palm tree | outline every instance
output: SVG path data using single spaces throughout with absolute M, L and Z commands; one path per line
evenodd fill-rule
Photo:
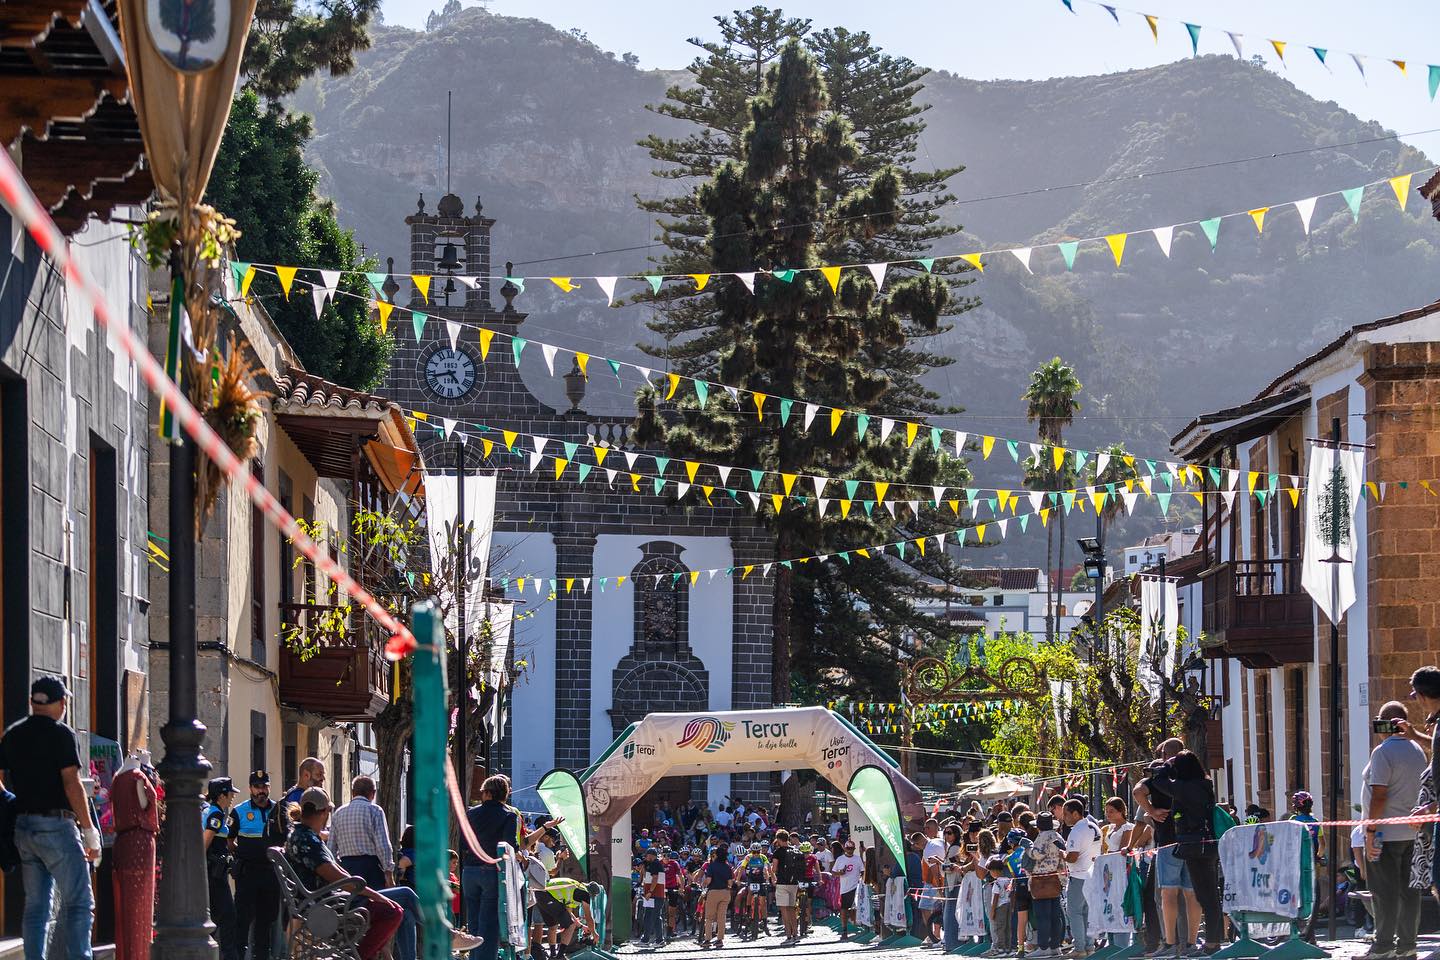
M 1029 386 L 1020 398 L 1027 403 L 1027 419 L 1037 424 L 1039 439 L 1047 447 L 1063 446 L 1063 431 L 1073 420 L 1080 407 L 1077 397 L 1082 387 L 1072 368 L 1056 356 L 1033 371 Z M 1047 530 L 1047 570 L 1054 570 L 1053 578 L 1048 575 L 1047 594 L 1047 640 L 1053 640 L 1055 631 L 1056 590 L 1061 589 L 1060 580 L 1065 549 L 1064 528 L 1064 511 L 1059 513 L 1059 566 L 1050 567 L 1053 555 L 1053 539 Z M 1047 452 L 1040 455 L 1041 474 L 1047 476 L 1049 489 L 1059 489 L 1060 471 L 1053 469 L 1053 462 Z
M 1109 458 L 1104 470 L 1099 470 L 1098 458 L 1092 462 L 1088 485 L 1098 487 L 1108 484 L 1122 485 L 1139 477 L 1134 462 L 1123 445 L 1116 443 L 1099 452 Z M 1105 540 L 1104 533 L 1110 523 L 1120 512 L 1122 501 L 1119 495 L 1107 498 L 1099 514 L 1102 544 Z M 1096 645 L 1103 642 L 1103 623 L 1096 623 Z

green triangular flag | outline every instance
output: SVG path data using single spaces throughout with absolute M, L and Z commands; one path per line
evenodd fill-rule
M 869 516 L 873 516 L 873 512 L 875 501 L 867 500 L 862 501 L 862 505 L 868 517 Z
M 385 273 L 371 272 L 366 272 L 365 276 L 367 280 L 371 285 L 378 298 L 383 292 L 382 287 L 386 278 Z
M 671 459 L 667 457 L 654 456 L 652 457 L 656 470 L 657 474 L 663 476 Z
M 792 282 L 797 271 L 793 269 L 786 269 L 784 270 L 775 270 L 771 271 L 772 275 L 777 279 L 783 282 L 788 283 Z
M 664 479 L 660 477 L 653 478 L 654 493 L 658 495 L 661 493 L 666 483 Z
M 1439 89 L 1440 91 L 1440 66 L 1434 65 L 1429 65 L 1429 76 L 1428 81 L 1430 98 L 1433 102 Z
M 1352 213 L 1354 220 L 1358 222 L 1360 208 L 1364 187 L 1362 186 L 1340 191 L 1342 195 L 1348 205 Z
M 1023 514 L 1018 517 L 1022 533 L 1025 532 L 1028 525 L 1028 521 L 1031 515 L 1029 514 Z
M 749 472 L 752 483 L 753 489 L 758 492 L 760 488 L 764 475 L 764 470 L 750 469 Z
M 620 364 L 618 361 L 611 359 L 607 359 L 607 361 L 617 379 L 617 383 L 621 382 L 620 371 Z
M 788 419 L 792 410 L 794 401 L 790 399 L 782 399 L 780 402 L 780 418 L 783 427 L 788 425 Z
M 861 413 L 857 415 L 857 439 L 863 440 L 867 431 L 869 422 L 869 414 Z
M 244 278 L 251 266 L 250 262 L 236 261 L 231 261 L 230 264 L 235 285 L 237 292 L 242 285 Z
M 1200 226 L 1209 240 L 1212 248 L 1212 253 L 1215 250 L 1218 238 L 1218 232 L 1222 218 L 1217 217 L 1206 220 L 1200 222 Z
M 424 313 L 417 311 L 412 311 L 412 323 L 415 340 L 417 344 L 421 341 L 425 324 L 427 317 Z
M 1202 26 L 1186 22 L 1184 25 L 1192 41 L 1192 55 L 1198 56 L 1198 40 Z
M 578 448 L 578 443 L 574 442 L 563 442 L 562 445 L 565 450 L 567 460 L 573 461 Z
M 1328 48 L 1312 47 L 1311 48 L 1321 63 L 1325 65 Z
M 932 427 L 930 430 L 930 436 L 932 447 L 937 453 L 940 449 L 941 443 L 941 435 L 942 431 L 937 427 Z
M 521 355 L 525 346 L 528 342 L 526 339 L 518 337 L 512 337 L 512 350 L 514 361 L 517 368 L 520 365 Z
M 1266 499 L 1268 495 L 1268 491 L 1261 489 L 1256 489 L 1255 495 L 1262 509 L 1265 505 Z
M 584 463 L 577 464 L 578 470 L 578 482 L 584 483 L 589 474 L 593 469 L 591 465 Z
M 1207 468 L 1207 472 L 1210 478 L 1212 484 L 1217 490 L 1220 486 L 1221 482 L 1220 468 L 1211 466 Z
M 704 381 L 698 379 L 693 381 L 694 388 L 700 409 L 705 409 L 708 399 L 708 384 Z
M 927 273 L 931 272 L 935 261 L 935 258 L 918 258 L 917 261 L 923 267 Z
M 1083 471 L 1083 470 L 1088 458 L 1087 452 L 1082 450 L 1075 450 L 1074 452 L 1076 463 L 1076 472 Z
M 608 585 L 609 577 L 603 577 L 599 579 L 599 585 L 603 593 L 604 588 Z
M 846 490 L 846 499 L 853 500 L 858 489 L 859 480 L 847 479 L 844 483 Z
M 1174 478 L 1172 474 L 1167 472 L 1160 475 L 1161 480 L 1165 483 L 1168 489 L 1173 489 Z
M 1064 508 L 1067 514 L 1070 512 L 1073 506 L 1076 494 L 1067 492 L 1062 493 L 1062 498 L 1064 502 Z
M 906 541 L 899 541 L 895 543 L 895 545 L 898 555 L 902 560 L 905 556 L 905 549 Z
M 1058 505 L 1060 495 L 1056 492 L 1047 492 L 1048 498 L 1052 507 Z
M 787 569 L 793 569 L 792 561 L 788 560 L 783 560 L 779 563 Z
M 652 293 L 658 294 L 663 280 L 663 275 L 645 275 L 645 279 L 648 281 L 652 288 Z
M 850 559 L 848 551 L 844 551 L 837 555 L 848 565 L 850 564 Z
M 1156 499 L 1160 506 L 1163 515 L 1168 515 L 1168 510 L 1173 493 L 1156 493 Z
M 1057 244 L 1066 264 L 1067 270 L 1072 270 L 1078 246 L 1078 241 L 1065 241 Z
M 1013 440 L 1006 440 L 1008 451 L 1012 457 L 1013 461 L 1018 463 L 1018 442 Z
M 1149 459 L 1144 459 L 1144 463 L 1148 471 L 1149 475 L 1153 477 L 1155 474 L 1156 461 Z
M 1116 484 L 1113 482 L 1107 482 L 1105 485 L 1108 496 L 1113 499 L 1116 495 Z
M 525 287 L 525 278 L 521 277 L 510 277 L 506 276 L 505 281 L 512 284 L 523 294 Z

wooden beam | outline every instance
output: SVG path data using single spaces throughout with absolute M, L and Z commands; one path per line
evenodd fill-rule
M 128 95 L 127 80 L 122 76 L 70 77 L 65 76 L 7 76 L 0 91 L 0 143 L 7 147 L 14 145 L 19 136 L 28 130 L 35 139 L 43 140 L 48 136 L 51 123 L 59 120 L 80 122 L 94 113 L 107 96 L 123 101 Z

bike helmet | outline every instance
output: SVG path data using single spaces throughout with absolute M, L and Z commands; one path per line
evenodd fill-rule
M 1312 796 L 1309 792 L 1301 790 L 1294 793 L 1291 798 L 1293 804 L 1296 809 L 1303 813 L 1309 813 L 1313 806 L 1314 801 Z
M 752 842 L 748 850 L 752 853 L 758 853 L 762 852 L 762 845 L 758 842 Z
M 809 854 L 813 852 L 813 845 L 808 841 L 802 841 L 797 849 L 803 854 Z

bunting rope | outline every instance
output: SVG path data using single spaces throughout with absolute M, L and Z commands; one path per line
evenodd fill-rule
M 291 541 L 299 552 L 364 608 L 379 625 L 392 635 L 385 648 L 388 656 L 402 655 L 415 649 L 415 637 L 320 546 L 301 527 L 219 437 L 141 341 L 133 334 L 124 318 L 113 318 L 104 292 L 96 286 L 70 254 L 65 239 L 38 201 L 7 152 L 0 151 L 0 198 L 25 227 L 37 244 L 63 272 L 66 280 L 84 292 L 98 325 L 134 361 L 146 386 L 161 399 L 204 454 L 249 498 L 270 524 Z
M 458 347 L 463 331 L 475 331 L 482 360 L 487 360 L 496 339 L 507 342 L 517 369 L 526 346 L 538 346 L 551 377 L 556 376 L 555 361 L 562 348 L 588 380 L 590 360 L 603 360 L 622 387 L 622 371 L 634 372 L 646 386 L 661 387 L 665 400 L 674 400 L 682 383 L 689 384 L 699 409 L 706 410 L 712 391 L 728 393 L 739 415 L 752 406 L 758 423 L 768 416 L 777 417 L 783 430 L 795 414 L 808 432 L 817 419 L 835 436 L 843 426 L 854 430 L 859 441 L 876 435 L 883 444 L 899 429 L 910 446 L 923 428 L 936 450 L 947 448 L 962 456 L 968 440 L 976 440 L 987 461 L 996 441 L 1003 441 L 1017 463 L 1022 443 L 1041 461 L 1047 455 L 1063 466 L 1067 456 L 1093 458 L 1106 454 L 1104 450 L 1042 445 L 1030 441 L 930 425 L 923 420 L 884 416 L 856 409 L 792 398 L 665 371 L 657 385 L 655 368 L 527 338 L 468 321 L 453 320 L 389 302 L 379 295 L 387 274 L 370 272 L 303 269 L 319 276 L 318 282 L 298 276 L 300 267 L 231 261 L 231 276 L 237 296 L 248 299 L 251 283 L 261 270 L 276 277 L 287 300 L 296 284 L 308 284 L 317 315 L 333 297 L 342 296 L 370 303 L 377 312 L 382 332 L 388 332 L 390 318 L 396 310 L 409 315 L 416 343 L 422 342 L 428 321 L 442 321 L 453 349 Z M 975 266 L 984 271 L 984 258 L 1003 253 L 1015 257 L 1030 271 L 1033 250 L 1056 247 L 1070 270 L 1082 244 L 1104 243 L 1117 267 L 1122 263 L 1128 237 L 1150 234 L 1168 258 L 1177 227 L 1198 226 L 1214 251 L 1222 220 L 1240 217 L 1250 218 L 1258 233 L 1263 232 L 1267 214 L 1276 207 L 1293 206 L 1307 235 L 1318 199 L 1342 197 L 1357 222 L 1365 189 L 1388 183 L 1403 211 L 1416 171 L 1340 191 L 1208 219 L 1038 246 L 870 264 L 852 264 L 770 271 L 765 274 L 777 282 L 790 283 L 801 273 L 821 272 L 835 291 L 842 270 L 864 268 L 881 288 L 890 266 L 918 264 L 929 272 L 938 261 L 976 258 Z M 756 273 L 736 274 L 641 275 L 624 278 L 647 281 L 657 295 L 664 280 L 686 280 L 702 291 L 714 276 L 740 278 L 753 293 Z M 576 279 L 596 280 L 613 303 L 615 277 L 506 277 L 522 289 L 526 280 L 549 280 L 565 292 L 579 288 Z M 377 296 L 368 297 L 338 289 L 339 279 L 346 275 L 366 277 Z M 410 279 L 428 306 L 432 275 L 410 274 Z M 1154 472 L 1154 464 L 1163 462 L 1174 472 L 1180 465 L 1160 458 L 1140 458 Z M 478 278 L 458 275 L 453 278 L 473 288 Z
M 1197 56 L 1202 31 L 1207 29 L 1224 33 L 1234 50 L 1237 58 L 1243 60 L 1245 34 L 1239 31 L 1199 24 L 1172 17 L 1152 14 L 1099 0 L 1060 0 L 1066 9 L 1076 14 L 1075 3 L 1101 8 L 1120 26 L 1122 13 L 1143 20 L 1154 42 L 1158 44 L 1161 23 L 1177 24 L 1183 27 L 1192 46 L 1192 56 Z M 1327 71 L 1331 70 L 1330 60 L 1331 54 L 1339 54 L 1350 59 L 1362 80 L 1368 80 L 1365 70 L 1365 61 L 1370 60 L 1391 64 L 1408 78 L 1411 60 L 1356 52 L 1339 48 L 1267 37 L 1262 37 L 1261 49 L 1268 45 L 1276 60 L 1288 68 L 1285 58 L 1286 50 L 1293 46 L 1307 48 Z M 1440 87 L 1440 65 L 1426 64 L 1429 98 L 1433 102 Z

